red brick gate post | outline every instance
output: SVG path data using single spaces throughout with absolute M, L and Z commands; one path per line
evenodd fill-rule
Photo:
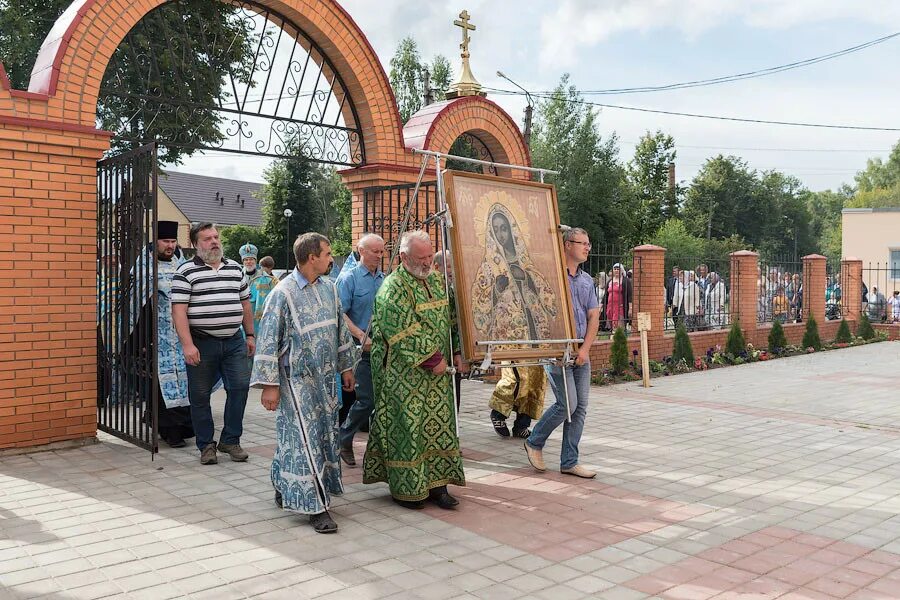
M 803 319 L 805 323 L 811 316 L 820 324 L 824 322 L 825 311 L 826 265 L 827 261 L 826 257 L 818 254 L 812 254 L 803 257 Z
M 757 313 L 759 269 L 757 252 L 749 251 L 738 251 L 730 254 L 731 262 L 730 284 L 731 288 L 730 301 L 730 311 L 732 322 L 738 320 L 747 342 L 757 343 Z
M 861 286 L 862 278 L 862 260 L 855 257 L 849 257 L 842 260 L 841 265 L 841 301 L 842 311 L 844 318 L 855 321 L 858 321 L 862 306 L 862 290 Z
M 650 359 L 669 353 L 669 348 L 665 347 L 667 343 L 664 337 L 665 317 L 665 248 L 653 245 L 641 245 L 633 249 L 634 259 L 633 271 L 634 313 L 643 312 L 650 313 L 651 321 L 651 329 L 648 335 L 648 350 Z M 636 328 L 637 320 L 637 315 L 633 314 L 632 323 Z

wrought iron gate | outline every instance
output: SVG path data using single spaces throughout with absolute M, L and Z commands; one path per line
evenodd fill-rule
M 97 270 L 98 292 L 98 429 L 156 453 L 157 449 L 157 360 L 156 345 L 157 323 L 157 265 L 155 249 L 155 233 L 157 225 L 157 149 L 153 143 L 98 162 L 97 174 L 98 218 L 98 255 Z
M 364 227 L 366 232 L 379 234 L 386 242 L 385 261 L 389 258 L 394 247 L 400 240 L 402 223 L 408 203 L 412 200 L 415 184 L 401 184 L 397 185 L 364 188 L 363 203 Z M 427 219 L 439 211 L 436 181 L 421 182 L 417 201 L 411 208 L 410 219 L 406 229 L 425 229 L 435 237 L 437 224 Z M 397 265 L 390 265 L 391 269 Z

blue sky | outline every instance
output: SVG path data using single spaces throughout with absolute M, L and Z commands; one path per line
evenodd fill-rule
M 550 1 L 468 0 L 464 3 L 405 0 L 345 0 L 343 4 L 369 38 L 386 68 L 400 38 L 412 34 L 426 59 L 441 52 L 457 67 L 460 30 L 451 23 L 464 7 L 478 28 L 472 35 L 472 71 L 485 87 L 510 88 L 494 74 L 499 69 L 531 91 L 551 90 L 565 71 L 580 90 L 665 84 L 721 76 L 778 65 L 832 52 L 900 31 L 900 1 L 872 0 L 857 3 L 840 0 L 696 0 L 568 0 Z M 820 64 L 748 81 L 671 92 L 591 97 L 598 102 L 675 111 L 776 120 L 900 128 L 900 37 L 882 44 Z M 596 108 L 603 135 L 618 134 L 622 159 L 630 159 L 634 144 L 645 131 L 660 129 L 673 135 L 678 145 L 677 179 L 689 182 L 706 159 L 719 153 L 740 155 L 755 169 L 778 169 L 796 176 L 812 190 L 834 188 L 851 180 L 869 157 L 885 156 L 900 137 L 900 132 L 847 131 L 733 123 Z M 264 161 L 216 156 L 216 160 L 190 159 L 180 170 L 259 180 Z M 520 121 L 525 102 L 522 97 L 490 95 Z

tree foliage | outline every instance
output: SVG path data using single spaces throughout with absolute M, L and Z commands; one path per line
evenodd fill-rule
M 842 320 L 837 331 L 836 336 L 834 341 L 837 343 L 846 343 L 848 344 L 852 342 L 852 337 L 847 320 Z
M 389 78 L 395 97 L 402 122 L 406 123 L 412 115 L 422 107 L 423 103 L 424 88 L 422 76 L 422 63 L 417 43 L 410 35 L 400 40 L 397 49 L 389 62 L 390 70 Z
M 622 374 L 627 371 L 629 363 L 627 340 L 625 332 L 622 327 L 618 327 L 614 332 L 612 344 L 610 348 L 610 363 L 612 372 L 618 374 Z
M 629 162 L 627 170 L 629 179 L 634 191 L 638 210 L 635 221 L 635 234 L 639 240 L 646 240 L 658 230 L 666 220 L 677 217 L 679 209 L 678 187 L 670 189 L 668 184 L 669 164 L 674 164 L 677 156 L 674 138 L 660 131 L 653 133 L 648 131 L 640 140 L 636 146 L 633 159 Z
M 738 320 L 734 320 L 730 329 L 726 343 L 726 352 L 736 357 L 746 351 L 746 341 Z
M 678 323 L 676 330 L 673 348 L 673 360 L 677 363 L 683 360 L 688 366 L 693 366 L 694 362 L 694 355 L 692 345 L 683 321 Z
M 153 104 L 150 112 L 142 110 L 147 103 L 146 98 L 101 93 L 98 103 L 97 116 L 101 128 L 113 131 L 128 130 L 130 137 L 161 140 L 160 161 L 176 165 L 196 150 L 165 146 L 165 141 L 185 130 L 190 130 L 192 140 L 213 146 L 224 139 L 216 98 L 229 93 L 221 87 L 230 70 L 238 80 L 247 83 L 253 58 L 253 42 L 259 40 L 250 31 L 248 22 L 232 18 L 235 9 L 225 3 L 202 0 L 180 0 L 163 5 L 144 17 L 125 37 L 111 58 L 101 84 L 102 91 L 112 89 L 142 95 L 158 93 L 167 100 Z M 6 0 L 0 3 L 0 55 L 14 88 L 26 89 L 38 50 L 56 20 L 72 0 Z M 112 149 L 126 150 L 135 144 L 120 137 L 113 137 Z M 228 40 L 217 45 L 218 50 L 213 56 L 204 39 Z M 191 111 L 178 108 L 190 103 Z
M 856 335 L 865 340 L 869 340 L 875 337 L 875 332 L 867 315 L 865 312 L 860 314 L 857 326 Z
M 787 345 L 787 341 L 785 333 L 780 321 L 775 320 L 769 333 L 768 338 L 768 351 L 774 353 L 779 353 L 784 350 Z
M 334 254 L 344 254 L 350 251 L 350 192 L 343 184 L 334 169 L 317 166 L 299 152 L 300 143 L 295 140 L 290 142 L 294 157 L 274 161 L 264 173 L 266 183 L 262 189 L 263 232 L 273 250 L 276 260 L 287 260 L 292 265 L 287 248 L 299 234 L 314 231 L 321 233 L 332 239 Z M 290 209 L 294 212 L 290 218 L 290 240 L 288 240 L 288 218 L 284 216 L 284 209 Z
M 532 137 L 532 158 L 535 166 L 560 171 L 559 175 L 546 176 L 545 181 L 556 185 L 562 223 L 584 228 L 595 245 L 601 243 L 633 243 L 634 239 L 632 224 L 634 201 L 624 168 L 618 159 L 617 140 L 615 135 L 602 140 L 597 127 L 596 114 L 581 101 L 581 96 L 575 87 L 569 84 L 568 75 L 564 75 L 552 95 L 538 104 Z
M 272 246 L 271 242 L 261 227 L 253 227 L 244 225 L 221 226 L 219 233 L 224 255 L 239 262 L 241 261 L 239 248 L 247 243 L 255 245 L 259 250 L 258 259 L 270 254 L 275 260 L 277 268 L 289 268 L 290 265 L 284 265 L 280 264 L 284 254 L 283 249 L 278 249 Z
M 807 320 L 806 327 L 802 341 L 803 348 L 812 348 L 817 351 L 821 349 L 822 344 L 816 321 L 814 317 L 810 316 Z

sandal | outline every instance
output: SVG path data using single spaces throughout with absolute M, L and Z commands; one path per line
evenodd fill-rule
M 510 431 L 506 423 L 506 418 L 499 412 L 492 410 L 491 415 L 491 423 L 496 433 L 502 437 L 510 437 Z
M 310 516 L 310 524 L 317 533 L 333 533 L 337 531 L 338 527 L 327 511 L 316 514 Z

